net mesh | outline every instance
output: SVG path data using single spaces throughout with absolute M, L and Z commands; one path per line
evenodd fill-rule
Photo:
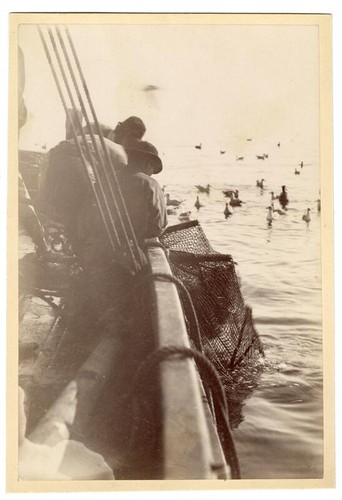
M 263 348 L 258 333 L 254 327 L 251 308 L 246 305 L 242 296 L 234 262 L 230 255 L 220 254 L 213 249 L 198 221 L 191 221 L 168 228 L 161 238 L 161 242 L 169 251 L 169 260 L 172 272 L 185 286 L 190 294 L 199 323 L 201 337 L 204 354 L 211 360 L 222 376 L 226 377 L 239 366 L 249 364 L 263 355 Z M 181 297 L 186 319 L 190 317 L 187 302 Z M 189 333 L 191 339 L 191 327 Z

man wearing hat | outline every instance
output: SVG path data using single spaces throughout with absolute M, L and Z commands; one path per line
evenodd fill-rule
M 142 243 L 145 238 L 159 237 L 167 225 L 167 215 L 165 202 L 163 193 L 157 181 L 151 176 L 157 174 L 162 171 L 163 166 L 157 150 L 151 143 L 132 137 L 126 136 L 123 141 L 123 145 L 127 154 L 128 162 L 128 168 L 121 170 L 118 174 L 118 179 L 121 189 L 138 243 Z
M 157 182 L 149 176 L 161 172 L 162 164 L 156 149 L 151 143 L 140 140 L 146 129 L 142 120 L 134 115 L 119 123 L 110 133 L 100 125 L 104 138 L 105 145 L 113 166 L 117 172 L 124 170 L 118 181 L 127 193 L 123 192 L 132 220 L 133 227 L 138 233 L 138 240 L 159 235 L 166 225 L 166 217 L 164 207 L 164 198 Z M 89 195 L 83 167 L 74 141 L 69 139 L 61 142 L 50 151 L 49 167 L 46 173 L 41 199 L 41 209 L 43 213 L 55 220 L 60 220 L 66 227 L 76 254 L 83 258 L 87 255 L 87 261 L 92 259 L 88 256 L 86 240 L 97 241 L 101 242 L 94 246 L 99 260 L 105 260 L 110 249 L 103 243 L 102 226 L 94 222 L 97 212 L 93 207 Z M 94 150 L 89 136 L 86 135 L 90 150 Z M 94 136 L 101 153 L 101 146 L 98 136 Z M 147 220 L 153 212 L 154 222 Z M 125 149 L 121 146 L 124 141 Z M 126 154 L 128 158 L 128 168 Z
M 134 302 L 131 298 L 130 291 L 135 283 L 134 278 L 126 268 L 125 264 L 118 255 L 113 254 L 103 235 L 103 230 L 95 211 L 92 217 L 89 211 L 83 219 L 84 223 L 84 237 L 82 245 L 83 266 L 87 271 L 80 283 L 77 294 L 84 316 L 90 315 L 98 319 L 98 327 L 104 331 L 117 332 L 124 336 L 125 326 L 120 323 L 125 316 L 126 320 L 133 315 Z M 160 236 L 167 225 L 167 212 L 163 193 L 158 183 L 152 176 L 160 172 L 163 167 L 156 148 L 148 142 L 139 139 L 125 136 L 124 146 L 127 156 L 127 167 L 117 170 L 117 178 L 138 245 L 143 251 L 145 239 Z
M 152 176 L 162 171 L 162 163 L 157 150 L 154 146 L 146 141 L 126 136 L 123 146 L 123 154 L 127 154 L 127 164 L 116 169 L 116 176 L 127 210 L 138 245 L 143 251 L 144 239 L 160 236 L 167 224 L 167 215 L 163 192 L 158 183 Z M 119 255 L 114 255 L 104 233 L 104 229 L 100 221 L 98 212 L 88 198 L 84 200 L 82 209 L 77 212 L 78 229 L 77 245 L 73 244 L 75 251 L 81 259 L 83 267 L 92 270 L 96 267 L 105 268 L 115 262 L 120 266 L 125 263 L 120 261 Z
M 119 355 L 114 360 L 118 363 L 122 360 L 119 372 L 130 374 L 130 366 L 126 368 L 126 357 L 120 354 L 127 348 L 131 354 L 131 343 L 137 344 L 136 334 L 134 321 L 141 322 L 141 311 L 137 309 L 136 277 L 132 275 L 119 252 L 114 252 L 108 241 L 94 200 L 87 190 L 78 190 L 78 184 L 82 178 L 82 168 L 75 152 L 75 158 L 63 159 L 55 165 L 55 171 L 58 175 L 58 182 L 50 182 L 50 195 L 57 203 L 62 222 L 72 224 L 69 234 L 73 249 L 83 270 L 75 276 L 69 298 L 68 307 L 71 312 L 68 322 L 68 333 L 71 338 L 79 338 L 85 345 L 105 336 L 117 337 Z M 125 138 L 123 146 L 110 142 L 117 155 L 113 164 L 139 248 L 144 251 L 144 239 L 160 236 L 167 224 L 166 208 L 163 193 L 158 183 L 152 176 L 160 172 L 163 166 L 157 150 L 152 144 L 125 133 Z M 149 327 L 147 321 L 145 325 L 138 325 L 141 329 Z M 60 198 L 64 200 L 62 204 Z

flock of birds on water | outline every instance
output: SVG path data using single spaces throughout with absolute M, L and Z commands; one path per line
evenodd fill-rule
M 264 153 L 261 155 L 256 155 L 256 158 L 259 160 L 263 160 L 268 159 L 269 154 Z M 236 156 L 236 161 L 243 161 L 245 157 L 243 156 Z M 195 145 L 195 149 L 200 150 L 202 149 L 202 143 L 198 143 L 200 144 Z M 220 153 L 221 155 L 226 153 L 226 151 L 224 150 L 220 150 Z M 248 142 L 250 142 L 254 139 L 250 138 L 247 138 L 246 141 Z M 278 149 L 279 147 L 280 149 L 281 144 L 279 141 L 277 144 Z M 301 167 L 303 167 L 303 162 L 300 163 Z M 299 172 L 294 172 L 297 173 L 301 173 Z
M 270 191 L 270 203 L 266 208 L 267 212 L 266 219 L 268 227 L 272 226 L 273 222 L 286 214 L 288 209 L 289 200 L 287 187 L 283 185 L 278 196 L 274 191 Z M 224 217 L 227 219 L 234 214 L 234 209 L 242 206 L 245 202 L 239 199 L 239 189 L 227 189 L 222 191 L 222 194 L 230 200 L 225 203 L 225 207 L 223 211 Z M 169 193 L 165 193 L 166 186 L 163 186 L 163 193 L 164 192 L 168 215 L 177 214 L 177 212 L 185 200 L 172 199 Z M 209 195 L 212 187 L 209 183 L 205 186 L 199 185 L 194 186 L 199 193 Z M 302 216 L 302 220 L 309 226 L 311 219 L 311 209 L 307 208 Z M 190 220 L 191 211 L 186 211 L 179 214 L 178 219 L 183 222 Z M 256 187 L 263 192 L 265 188 L 265 179 L 256 180 Z M 198 194 L 194 205 L 198 212 L 204 206 L 201 202 Z M 321 212 L 321 200 L 317 198 L 317 211 Z M 294 175 L 300 175 L 300 171 L 295 167 Z M 302 160 L 299 165 L 301 169 L 305 166 Z M 279 202 L 275 209 L 275 202 Z M 195 147 L 199 149 L 201 145 Z

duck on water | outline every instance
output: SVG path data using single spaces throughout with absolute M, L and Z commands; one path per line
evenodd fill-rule
M 268 212 L 266 217 L 267 223 L 268 221 L 268 226 L 272 226 L 272 223 L 274 219 L 275 221 L 278 217 L 274 214 L 272 206 L 271 205 L 267 207 Z
M 233 209 L 230 205 L 229 207 L 229 203 L 226 202 L 224 212 L 223 212 L 225 216 L 226 219 L 234 213 Z
M 282 209 L 286 210 L 287 204 L 288 206 L 289 200 L 287 194 L 287 189 L 285 185 L 282 186 L 282 191 L 279 196 L 279 202 L 282 208 Z
M 256 186 L 262 188 L 260 189 L 264 189 L 264 185 L 265 179 L 260 179 L 262 180 L 257 180 L 256 182 Z
M 233 195 L 229 195 L 230 201 L 229 203 L 232 207 L 237 206 L 235 207 L 240 206 L 245 202 L 241 201 L 239 198 L 234 198 Z
M 312 210 L 309 208 L 307 208 L 306 212 L 303 214 L 302 219 L 303 220 L 307 223 L 308 226 L 311 220 L 310 211 Z
M 190 220 L 191 211 L 185 211 L 187 212 L 183 212 L 178 216 L 180 217 L 178 217 L 181 222 L 191 221 Z
M 210 184 L 206 184 L 208 185 L 206 186 L 197 185 L 195 186 L 199 192 L 205 193 L 209 194 L 210 192 L 211 185 Z
M 222 191 L 225 196 L 227 197 L 234 196 L 237 200 L 239 196 L 239 190 L 235 189 L 237 190 L 228 189 L 230 190 L 224 190 Z
M 175 199 L 171 199 L 169 193 L 167 193 L 166 196 L 166 205 L 169 206 L 180 206 L 185 200 L 180 201 L 180 200 Z
M 197 196 L 196 199 L 196 201 L 194 205 L 197 209 L 198 210 L 202 207 L 204 207 L 203 203 L 202 205 L 199 199 L 199 196 Z

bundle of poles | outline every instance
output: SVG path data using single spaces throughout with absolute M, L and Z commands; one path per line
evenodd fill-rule
M 70 123 L 73 139 L 76 146 L 91 190 L 94 196 L 109 243 L 114 253 L 119 254 L 121 259 L 133 274 L 138 273 L 144 262 L 144 257 L 139 248 L 121 190 L 118 181 L 115 169 L 107 150 L 104 138 L 72 38 L 67 27 L 63 27 L 63 33 L 59 26 L 47 27 L 38 26 L 38 30 L 51 71 L 66 115 Z M 84 130 L 82 122 L 83 117 L 86 124 L 87 134 Z M 100 137 L 97 141 L 95 135 Z

